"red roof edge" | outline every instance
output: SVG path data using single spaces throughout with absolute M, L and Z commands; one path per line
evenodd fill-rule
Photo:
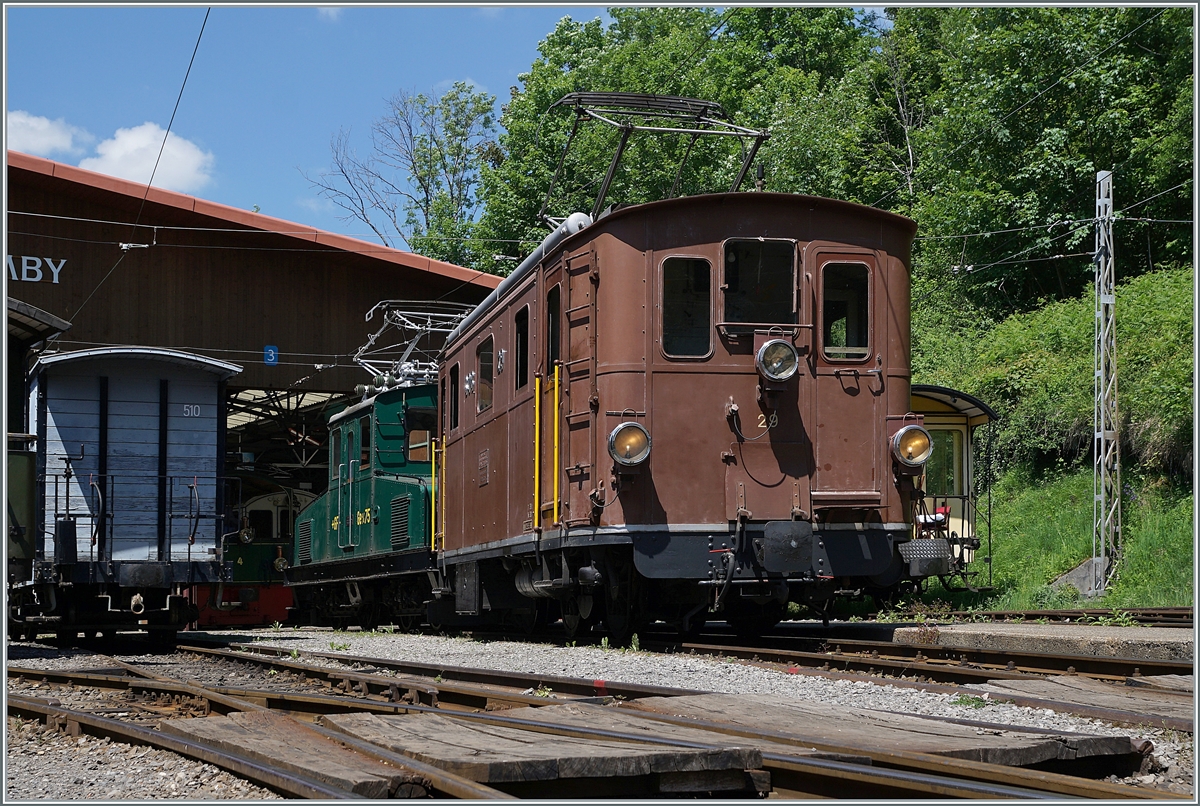
M 8 150 L 7 159 L 8 166 L 139 199 L 207 216 L 250 228 L 276 233 L 311 243 L 319 243 L 343 251 L 366 255 L 415 270 L 427 272 L 490 289 L 497 287 L 503 278 L 386 246 L 214 202 L 177 192 L 154 187 L 139 183 L 87 170 L 44 158 Z

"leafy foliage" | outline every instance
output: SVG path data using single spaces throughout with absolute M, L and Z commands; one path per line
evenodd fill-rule
M 351 144 L 349 132 L 339 131 L 331 141 L 333 164 L 330 170 L 310 181 L 320 194 L 347 211 L 346 219 L 357 219 L 370 227 L 385 245 L 394 246 L 397 238 L 421 254 L 459 264 L 469 264 L 476 259 L 470 238 L 480 200 L 477 191 L 481 165 L 486 159 L 495 158 L 493 96 L 477 91 L 460 81 L 436 101 L 423 94 L 400 91 L 389 100 L 387 112 L 372 124 L 372 153 L 360 160 Z
M 820 96 L 870 54 L 870 31 L 858 23 L 851 9 L 728 9 L 721 15 L 710 9 L 666 8 L 611 8 L 613 24 L 606 29 L 598 19 L 583 23 L 565 17 L 538 47 L 539 55 L 503 109 L 500 143 L 505 161 L 484 171 L 483 184 L 487 205 L 480 222 L 481 237 L 517 241 L 525 252 L 535 247 L 546 231 L 535 221 L 571 128 L 570 114 L 550 106 L 565 94 L 577 91 L 616 91 L 691 96 L 717 101 L 735 122 L 754 128 L 779 124 L 762 154 L 768 166 L 787 166 L 780 185 L 769 179 L 771 189 L 841 190 L 824 178 L 828 171 L 793 167 L 786 153 L 778 159 L 768 156 L 776 141 L 795 152 L 802 137 L 814 148 L 829 150 L 813 141 L 813 126 L 829 126 L 813 109 L 798 110 L 786 100 L 798 90 L 810 98 Z M 689 145 L 684 137 L 656 136 L 632 138 L 607 196 L 613 202 L 638 203 L 667 196 Z M 575 137 L 548 214 L 558 216 L 592 207 L 598 185 L 615 151 L 619 133 L 605 126 L 584 126 Z M 742 155 L 728 138 L 706 138 L 697 142 L 687 159 L 678 193 L 685 195 L 728 189 L 740 164 Z M 815 157 L 812 164 L 830 165 L 840 161 L 834 154 Z M 485 262 L 477 268 L 500 269 L 502 264 Z M 822 108 L 833 111 L 831 95 Z M 787 133 L 795 117 L 796 132 Z
M 1050 304 L 1029 313 L 1013 315 L 989 331 L 974 349 L 960 349 L 954 379 L 959 387 L 989 402 L 1001 415 L 996 441 L 999 462 L 1005 466 L 1024 463 L 1047 468 L 1059 460 L 1074 461 L 1090 455 L 1094 395 L 1093 374 L 1094 305 L 1091 293 L 1078 299 Z M 1118 396 L 1123 451 L 1148 472 L 1189 474 L 1192 461 L 1192 290 L 1194 273 L 1190 268 L 1144 274 L 1116 287 Z

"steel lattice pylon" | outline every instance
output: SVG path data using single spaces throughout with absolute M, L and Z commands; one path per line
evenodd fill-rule
M 1091 588 L 1086 595 L 1095 596 L 1103 594 L 1119 563 L 1121 547 L 1121 495 L 1115 331 L 1115 276 L 1112 231 L 1113 209 L 1111 171 L 1097 172 L 1096 196 L 1094 366 L 1095 374 L 1094 432 L 1094 522 Z

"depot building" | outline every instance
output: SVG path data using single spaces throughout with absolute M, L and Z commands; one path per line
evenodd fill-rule
M 326 474 L 324 425 L 330 411 L 370 377 L 351 359 L 378 327 L 364 317 L 381 300 L 439 300 L 475 304 L 499 284 L 499 278 L 404 251 L 11 151 L 7 152 L 8 403 L 6 421 L 8 434 L 26 434 L 37 413 L 29 371 L 42 367 L 82 366 L 94 357 L 112 367 L 114 356 L 138 357 L 139 374 L 154 375 L 144 361 L 219 368 L 219 413 L 229 428 L 222 439 L 226 464 L 274 476 L 287 486 L 319 489 Z

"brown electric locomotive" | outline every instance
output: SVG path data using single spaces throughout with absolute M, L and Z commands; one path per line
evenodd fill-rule
M 956 571 L 957 557 L 947 539 L 914 535 L 912 492 L 931 450 L 930 436 L 910 409 L 909 253 L 916 226 L 911 220 L 873 208 L 823 198 L 762 192 L 729 192 L 621 207 L 597 217 L 573 214 L 449 337 L 438 372 L 441 431 L 435 535 L 439 558 L 434 607 L 442 620 L 504 612 L 528 619 L 554 601 L 569 633 L 600 621 L 619 640 L 648 620 L 662 620 L 689 631 L 710 618 L 724 618 L 744 633 L 764 630 L 780 619 L 789 600 L 826 612 L 835 595 L 886 595 L 931 575 Z

